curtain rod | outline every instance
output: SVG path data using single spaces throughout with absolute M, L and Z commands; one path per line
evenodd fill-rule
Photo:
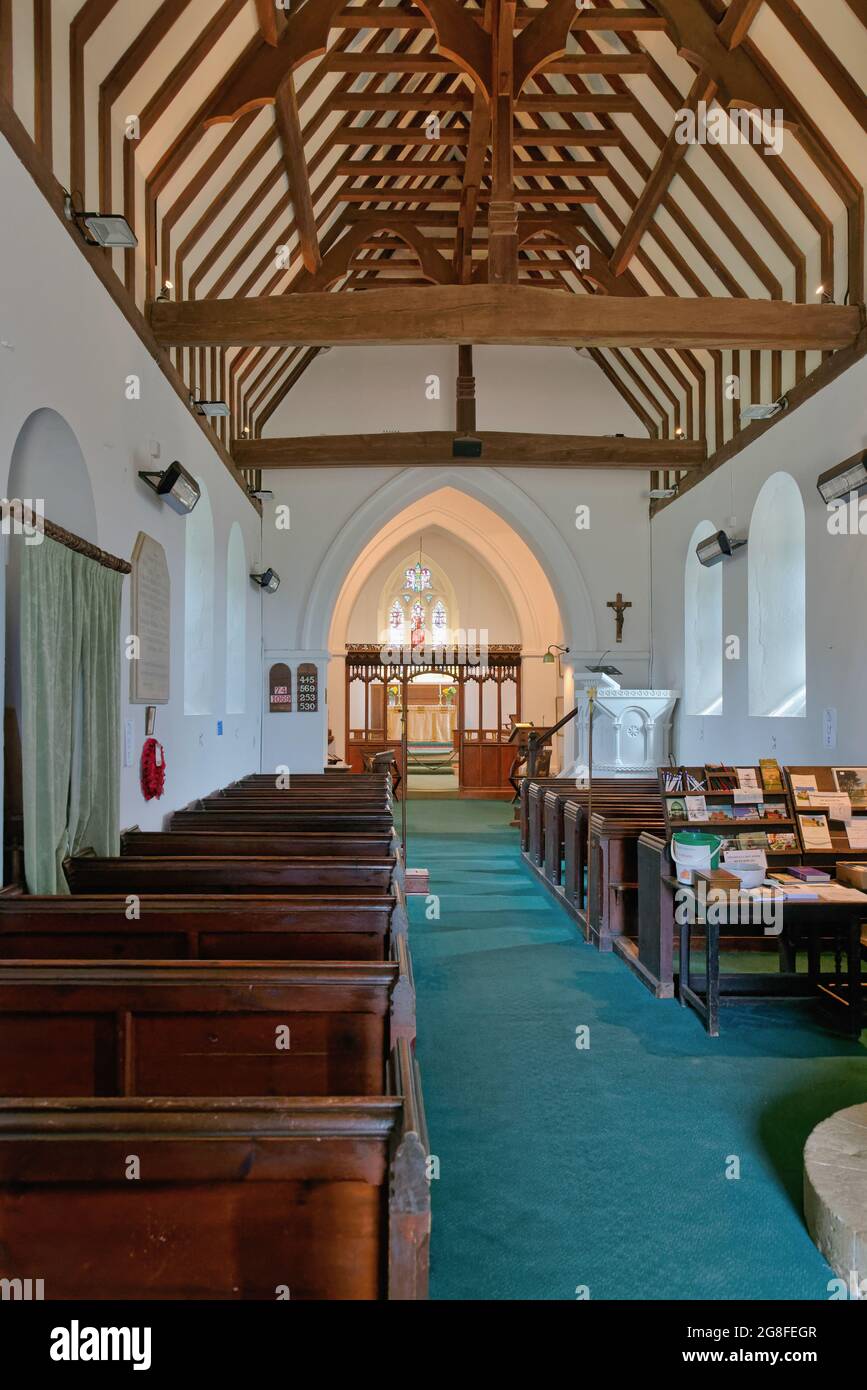
M 8 533 L 7 518 L 23 521 L 25 512 L 29 514 L 29 525 L 42 532 L 51 539 L 69 549 L 107 568 L 125 575 L 131 573 L 132 567 L 129 562 L 101 549 L 92 543 L 53 522 L 21 504 L 4 501 L 0 509 L 4 532 Z

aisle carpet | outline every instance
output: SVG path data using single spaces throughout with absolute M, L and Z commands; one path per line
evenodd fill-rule
M 439 896 L 439 920 L 429 918 L 436 905 L 416 896 L 410 903 L 411 940 L 418 995 L 418 1044 L 432 1153 L 440 1160 L 440 1177 L 433 1183 L 432 1299 L 573 1299 L 586 1286 L 591 1299 L 826 1299 L 832 1274 L 804 1229 L 801 1210 L 802 1148 L 811 1127 L 837 1109 L 867 1100 L 867 1032 L 859 1044 L 837 1036 L 811 1002 L 724 1006 L 721 1038 L 710 1039 L 694 1013 L 652 998 L 615 956 L 596 953 L 522 864 L 508 806 L 503 802 L 453 801 L 410 804 L 408 864 L 431 872 L 431 893 Z M 576 1049 L 576 1028 L 589 1026 L 590 1050 Z M 725 1178 L 733 1158 L 739 1160 L 740 1179 Z

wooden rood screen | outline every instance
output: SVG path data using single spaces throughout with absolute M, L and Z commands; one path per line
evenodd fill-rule
M 354 771 L 362 771 L 364 755 L 391 749 L 403 774 L 401 715 L 404 703 L 410 713 L 407 738 L 411 772 L 413 756 L 455 757 L 461 796 L 513 797 L 508 775 L 515 749 L 508 743 L 513 718 L 521 719 L 521 647 L 516 644 L 490 646 L 480 653 L 478 649 L 446 646 L 412 650 L 363 644 L 346 646 L 346 759 Z M 423 676 L 441 678 L 440 684 L 416 680 Z

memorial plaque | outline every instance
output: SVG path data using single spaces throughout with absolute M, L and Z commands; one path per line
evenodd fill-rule
M 145 533 L 139 532 L 131 559 L 131 634 L 139 640 L 138 659 L 130 659 L 130 702 L 134 704 L 154 705 L 168 703 L 170 696 L 170 653 L 171 617 L 170 576 L 163 546 Z
M 298 666 L 297 679 L 297 706 L 298 712 L 318 712 L 318 670 L 314 663 L 303 663 Z
M 269 673 L 269 702 L 270 712 L 291 712 L 292 708 L 291 683 L 291 671 L 287 664 L 281 662 L 271 666 Z

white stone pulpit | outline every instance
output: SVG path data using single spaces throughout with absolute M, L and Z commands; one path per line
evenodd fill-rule
M 621 688 L 614 680 L 601 674 L 576 673 L 574 677 L 574 698 L 579 711 L 575 718 L 577 758 L 560 775 L 568 779 L 586 775 L 589 758 L 589 702 L 587 692 L 595 686 L 597 692 L 593 711 L 593 775 L 600 777 L 646 777 L 654 775 L 657 768 L 668 764 L 671 745 L 673 713 L 680 691 L 673 690 Z

